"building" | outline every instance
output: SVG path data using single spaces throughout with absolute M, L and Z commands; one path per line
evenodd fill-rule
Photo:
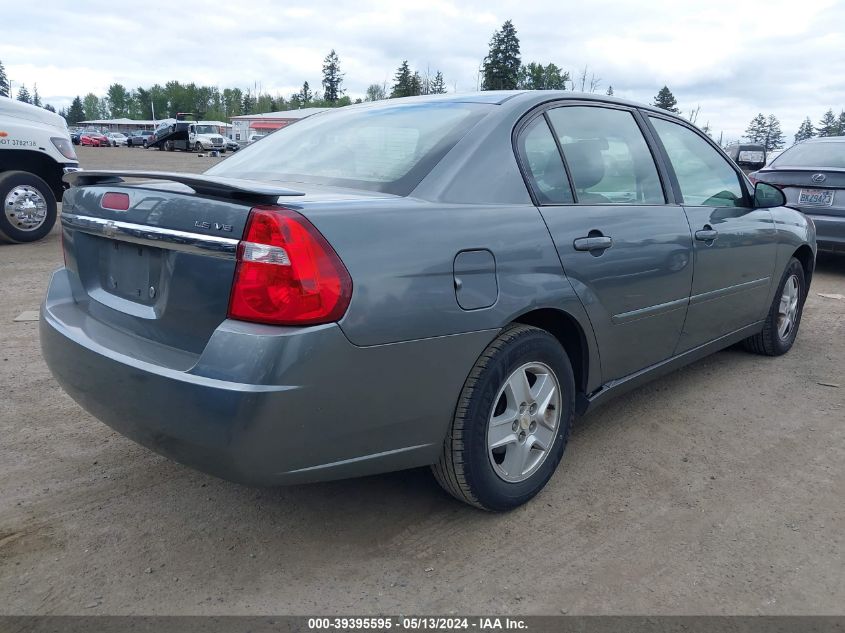
M 302 108 L 298 109 L 266 113 L 243 115 L 232 117 L 231 138 L 237 141 L 247 141 L 252 133 L 266 134 L 328 109 L 329 108 Z
M 92 127 L 109 132 L 129 132 L 137 130 L 154 129 L 158 123 L 153 120 L 135 120 L 127 118 L 118 118 L 116 119 L 92 120 L 78 122 L 80 123 L 74 124 L 81 127 Z

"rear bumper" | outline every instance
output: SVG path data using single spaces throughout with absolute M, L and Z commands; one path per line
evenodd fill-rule
M 73 302 L 68 271 L 62 268 L 53 275 L 42 309 L 40 326 L 42 353 L 51 371 L 66 392 L 85 409 L 118 432 L 167 457 L 228 480 L 257 485 L 275 485 L 351 477 L 430 464 L 437 459 L 461 389 L 473 363 L 496 333 L 490 331 L 363 348 L 352 345 L 335 324 L 305 328 L 278 328 L 226 321 L 216 330 L 193 366 L 186 370 L 142 360 L 154 354 L 148 350 L 128 355 L 108 346 L 107 326 L 94 320 Z
M 816 227 L 816 238 L 819 250 L 833 252 L 841 252 L 845 253 L 845 216 L 841 215 L 839 216 L 827 215 L 813 211 L 803 210 L 804 214 L 812 219 Z

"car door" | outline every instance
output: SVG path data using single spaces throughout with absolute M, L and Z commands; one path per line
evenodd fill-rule
M 739 171 L 701 132 L 684 123 L 650 114 L 649 120 L 666 155 L 673 185 L 687 215 L 694 238 L 694 276 L 688 312 L 678 349 L 679 353 L 701 345 L 761 320 L 766 313 L 776 254 L 776 230 L 771 212 L 767 209 L 754 209 L 750 194 Z
M 552 106 L 521 129 L 518 143 L 523 169 L 567 275 L 589 316 L 599 345 L 603 382 L 620 378 L 669 358 L 677 345 L 686 313 L 692 278 L 690 229 L 681 206 L 668 204 L 656 162 L 644 136 L 638 115 L 626 107 L 579 104 Z

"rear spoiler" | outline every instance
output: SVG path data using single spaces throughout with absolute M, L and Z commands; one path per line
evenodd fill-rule
M 124 183 L 127 178 L 176 182 L 190 187 L 197 194 L 263 203 L 277 203 L 279 196 L 304 196 L 304 193 L 262 182 L 244 179 L 225 178 L 186 173 L 123 170 L 103 171 L 80 171 L 65 174 L 63 180 L 71 186 L 99 185 Z

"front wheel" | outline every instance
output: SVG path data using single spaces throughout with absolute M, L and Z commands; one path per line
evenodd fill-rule
M 0 201 L 4 205 L 0 217 L 0 239 L 15 243 L 32 242 L 43 238 L 49 233 L 55 223 L 57 215 L 57 202 L 52 190 L 44 180 L 32 173 L 21 171 L 11 171 L 0 174 Z
M 194 147 L 194 151 L 198 153 L 202 152 L 203 149 L 201 143 L 197 142 L 196 142 Z
M 745 348 L 750 351 L 761 355 L 776 356 L 784 354 L 790 350 L 797 336 L 808 288 L 804 268 L 798 259 L 792 257 L 784 272 L 761 332 L 743 341 Z
M 544 487 L 554 472 L 564 452 L 574 414 L 575 384 L 570 362 L 565 351 L 556 339 L 546 331 L 525 325 L 510 325 L 487 348 L 476 363 L 463 387 L 453 422 L 445 440 L 440 460 L 432 468 L 438 483 L 457 499 L 488 511 L 505 511 L 526 503 Z

